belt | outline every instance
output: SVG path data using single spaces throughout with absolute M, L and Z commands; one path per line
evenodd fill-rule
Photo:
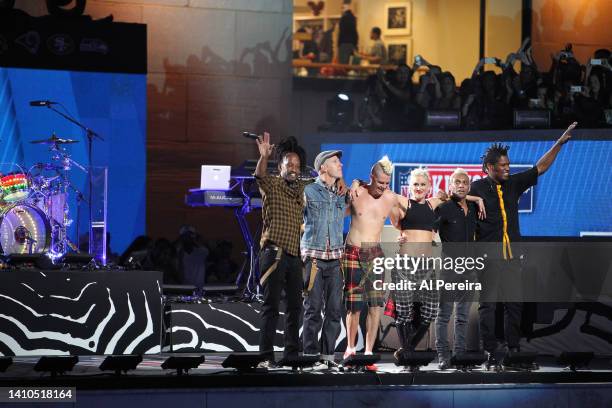
M 309 280 L 308 285 L 304 292 L 305 297 L 309 295 L 308 294 L 312 289 L 314 285 L 316 276 L 318 272 L 317 262 L 317 258 L 311 258 L 311 268 L 309 276 Z
M 282 248 L 273 245 L 269 245 L 265 247 L 267 248 L 265 249 L 270 248 L 276 250 L 275 262 L 269 267 L 261 277 L 260 280 L 260 284 L 263 285 L 267 279 L 276 269 L 281 258 L 282 254 Z

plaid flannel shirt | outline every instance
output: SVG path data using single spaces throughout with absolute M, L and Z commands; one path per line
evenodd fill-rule
M 262 193 L 263 204 L 262 209 L 263 226 L 260 244 L 262 249 L 267 243 L 279 246 L 288 254 L 294 256 L 300 256 L 300 229 L 303 221 L 304 201 L 304 187 L 314 180 L 299 180 L 294 183 L 289 183 L 281 177 L 269 175 L 255 178 Z

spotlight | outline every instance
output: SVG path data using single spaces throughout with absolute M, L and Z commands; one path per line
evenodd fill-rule
M 222 362 L 222 367 L 227 368 L 233 368 L 240 372 L 248 372 L 267 371 L 267 369 L 259 370 L 258 371 L 257 367 L 260 363 L 266 360 L 266 358 L 262 353 L 258 352 L 242 352 L 238 353 L 233 353 L 229 354 L 227 358 Z
M 350 369 L 357 371 L 362 371 L 366 366 L 376 364 L 382 357 L 378 354 L 353 354 L 341 361 L 341 365 L 342 367 Z
M 191 369 L 195 369 L 206 360 L 204 355 L 175 355 L 169 357 L 162 363 L 161 368 L 165 370 L 165 369 L 169 369 L 176 370 L 178 376 L 185 374 Z
M 54 377 L 59 374 L 64 374 L 65 372 L 72 371 L 73 367 L 79 362 L 78 356 L 42 356 L 34 366 L 34 370 L 38 372 L 47 372 L 51 373 L 51 376 Z
M 116 375 L 120 375 L 122 371 L 125 373 L 130 370 L 135 370 L 139 363 L 142 362 L 142 355 L 137 355 L 131 354 L 129 355 L 110 355 L 106 357 L 100 365 L 99 368 L 102 371 L 114 371 Z
M 483 352 L 462 352 L 454 355 L 451 359 L 451 365 L 455 366 L 459 370 L 464 371 L 468 371 L 475 366 L 481 366 L 487 359 L 487 355 Z
M 589 364 L 594 357 L 594 352 L 562 352 L 557 361 L 559 364 L 564 366 L 575 372 L 580 368 L 588 368 Z
M 425 366 L 432 362 L 437 357 L 436 352 L 430 351 L 402 351 L 399 355 L 399 359 L 394 363 L 398 366 L 403 366 L 408 368 L 410 372 L 415 372 L 419 371 L 421 366 Z
M 537 354 L 536 352 L 515 352 L 509 351 L 503 359 L 502 364 L 505 368 L 510 369 L 514 369 L 530 371 L 540 369 L 536 362 Z
M 311 367 L 320 360 L 320 357 L 316 355 L 309 355 L 303 356 L 296 355 L 289 357 L 284 357 L 279 363 L 280 366 L 288 366 L 293 368 L 291 369 L 295 371 L 297 370 L 301 370 L 306 367 Z
M 329 123 L 332 130 L 347 130 L 352 125 L 354 117 L 354 103 L 348 95 L 343 93 L 338 93 L 331 99 L 327 101 L 326 108 L 326 118 Z
M 1 356 L 3 357 L 0 357 L 0 372 L 5 372 L 7 369 L 12 363 L 13 362 L 12 357 L 5 356 Z

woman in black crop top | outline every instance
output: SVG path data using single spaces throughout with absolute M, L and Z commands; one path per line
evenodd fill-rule
M 409 187 L 411 198 L 400 196 L 400 202 L 402 209 L 402 216 L 395 225 L 401 232 L 399 239 L 400 243 L 400 254 L 412 257 L 428 257 L 432 255 L 432 243 L 434 235 L 435 208 L 443 202 L 441 198 L 436 197 L 426 198 L 431 189 L 430 177 L 426 169 L 418 168 L 411 171 Z M 436 318 L 438 307 L 438 293 L 433 290 L 407 290 L 393 290 L 390 300 L 394 303 L 396 326 L 402 347 L 396 351 L 395 355 L 398 359 L 400 354 L 403 350 L 412 351 L 427 333 L 431 321 Z M 435 279 L 433 271 L 421 268 L 416 271 L 398 269 L 392 270 L 392 279 L 395 284 L 407 281 L 415 282 L 418 289 L 424 280 Z M 468 201 L 477 201 L 482 210 L 484 206 L 480 197 L 468 196 Z M 394 309 L 388 304 L 387 310 Z
M 411 171 L 409 187 L 411 198 L 400 196 L 399 199 L 402 210 L 401 217 L 395 226 L 401 231 L 399 240 L 401 245 L 400 250 L 400 254 L 406 254 L 410 256 L 430 256 L 432 252 L 431 244 L 435 233 L 433 228 L 435 219 L 434 209 L 444 201 L 439 197 L 426 198 L 431 189 L 431 184 L 429 175 L 426 169 L 418 168 Z M 467 196 L 466 199 L 477 203 L 481 212 L 484 212 L 484 203 L 480 197 L 472 196 Z M 439 192 L 442 198 L 446 199 L 446 193 Z

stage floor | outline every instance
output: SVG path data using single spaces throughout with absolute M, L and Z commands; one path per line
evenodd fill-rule
M 314 370 L 308 367 L 299 373 L 288 368 L 271 369 L 266 373 L 238 373 L 232 369 L 225 369 L 220 365 L 229 353 L 206 354 L 206 361 L 197 368 L 189 371 L 188 375 L 178 376 L 175 370 L 162 370 L 161 363 L 172 354 L 146 355 L 137 369 L 119 377 L 113 373 L 100 371 L 99 367 L 105 356 L 80 356 L 79 361 L 71 373 L 53 378 L 48 374 L 43 374 L 33 371 L 38 357 L 13 357 L 13 363 L 4 373 L 0 373 L 0 386 L 23 385 L 51 385 L 58 384 L 75 386 L 82 389 L 145 388 L 173 388 L 196 387 L 200 388 L 263 387 L 354 386 L 443 385 L 449 386 L 460 385 L 515 384 L 577 384 L 608 383 L 612 382 L 612 362 L 608 359 L 596 359 L 591 362 L 589 369 L 572 372 L 556 363 L 553 357 L 538 357 L 539 370 L 529 372 L 513 371 L 494 372 L 479 368 L 469 372 L 463 372 L 453 369 L 440 371 L 433 362 L 415 374 L 395 365 L 392 353 L 382 353 L 377 372 L 342 372 L 335 370 Z M 342 357 L 338 353 L 337 361 Z

